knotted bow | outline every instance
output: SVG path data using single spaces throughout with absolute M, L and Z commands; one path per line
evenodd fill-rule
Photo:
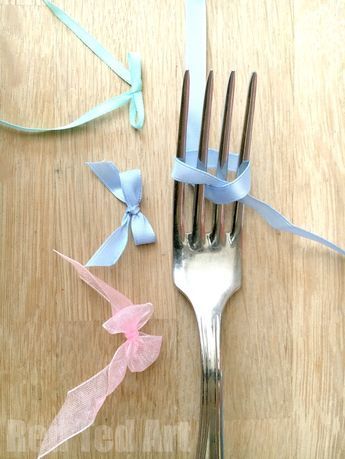
M 120 227 L 111 234 L 94 254 L 86 264 L 87 267 L 96 266 L 110 266 L 115 264 L 122 254 L 127 244 L 129 227 L 131 227 L 133 238 L 136 245 L 148 244 L 156 241 L 156 236 L 149 222 L 142 212 L 139 207 L 142 195 L 142 185 L 141 174 L 139 170 L 131 170 L 120 173 L 116 166 L 111 162 L 102 161 L 86 163 L 102 182 L 116 198 L 125 203 L 127 207 Z
M 129 102 L 129 112 L 130 124 L 136 129 L 142 128 L 144 121 L 144 107 L 142 90 L 141 67 L 141 63 L 140 56 L 135 53 L 128 53 L 128 61 L 129 69 L 127 69 L 118 61 L 96 40 L 77 23 L 61 9 L 49 1 L 44 0 L 44 2 L 56 17 L 68 27 L 83 43 L 118 75 L 123 80 L 132 87 L 130 90 L 119 95 L 111 98 L 96 106 L 72 122 L 62 126 L 50 128 L 45 128 L 27 127 L 8 122 L 0 119 L 0 125 L 1 125 L 24 132 L 33 133 L 41 133 L 51 131 L 59 131 L 73 128 L 84 124 L 117 109 Z
M 118 348 L 109 364 L 97 374 L 73 389 L 69 391 L 62 407 L 50 426 L 44 437 L 38 457 L 41 458 L 69 439 L 86 429 L 93 423 L 99 410 L 107 397 L 117 388 L 124 378 L 127 368 L 132 372 L 140 372 L 145 370 L 157 359 L 160 352 L 162 337 L 145 334 L 139 331 L 149 320 L 153 312 L 153 307 L 151 303 L 135 305 L 126 297 L 92 274 L 79 263 L 59 253 L 63 258 L 72 264 L 82 279 L 110 302 L 112 307 L 112 317 L 102 325 L 110 334 L 123 333 L 127 340 Z

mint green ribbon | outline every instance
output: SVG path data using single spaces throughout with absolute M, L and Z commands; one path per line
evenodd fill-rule
M 80 117 L 68 124 L 59 127 L 47 128 L 26 127 L 19 125 L 0 119 L 0 125 L 24 132 L 35 133 L 41 133 L 51 131 L 59 131 L 69 129 L 80 126 L 117 109 L 124 105 L 129 104 L 129 115 L 130 123 L 134 129 L 138 129 L 142 128 L 144 121 L 144 107 L 142 90 L 141 67 L 141 63 L 140 56 L 136 53 L 128 53 L 128 69 L 126 68 L 109 53 L 103 46 L 62 10 L 52 3 L 46 0 L 44 2 L 57 18 L 67 26 L 76 36 L 116 74 L 130 86 L 130 90 L 111 98 L 92 108 Z

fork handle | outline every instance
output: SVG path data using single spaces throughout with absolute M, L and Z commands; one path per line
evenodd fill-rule
M 224 455 L 223 438 L 223 414 L 222 375 L 220 357 L 221 314 L 213 312 L 197 318 L 199 329 L 201 348 L 202 372 L 201 397 L 201 408 L 199 432 L 199 438 L 197 452 L 197 459 L 223 459 Z

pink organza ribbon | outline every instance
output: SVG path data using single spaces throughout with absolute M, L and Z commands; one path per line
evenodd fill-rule
M 118 348 L 109 364 L 97 374 L 68 392 L 65 402 L 46 433 L 42 443 L 38 458 L 45 456 L 59 445 L 88 428 L 94 421 L 107 396 L 117 388 L 124 378 L 127 368 L 132 372 L 140 372 L 145 370 L 157 359 L 160 352 L 162 337 L 144 334 L 140 330 L 149 320 L 153 312 L 153 307 L 150 303 L 135 305 L 125 296 L 92 274 L 80 263 L 56 252 L 63 258 L 72 264 L 82 279 L 110 302 L 112 309 L 112 317 L 102 325 L 111 334 L 123 333 L 127 340 Z

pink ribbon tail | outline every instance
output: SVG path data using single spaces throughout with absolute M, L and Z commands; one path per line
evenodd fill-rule
M 119 347 L 110 364 L 94 376 L 68 392 L 65 402 L 50 426 L 44 437 L 40 450 L 38 458 L 42 458 L 66 441 L 87 429 L 94 421 L 107 396 L 121 383 L 125 375 L 127 366 L 126 351 L 126 343 Z
M 133 304 L 131 300 L 121 293 L 94 275 L 86 268 L 80 263 L 54 250 L 54 252 L 70 263 L 75 269 L 78 273 L 81 279 L 105 298 L 111 305 L 113 314 L 122 308 Z

